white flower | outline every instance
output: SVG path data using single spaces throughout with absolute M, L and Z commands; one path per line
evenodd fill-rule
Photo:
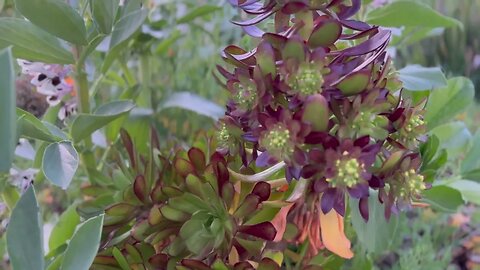
M 72 91 L 73 87 L 65 81 L 65 77 L 71 72 L 71 67 L 55 64 L 46 64 L 38 62 L 31 62 L 26 60 L 18 59 L 17 62 L 22 69 L 22 73 L 26 74 L 32 78 L 30 82 L 37 87 L 37 92 L 48 97 L 46 99 L 50 106 L 54 106 L 58 105 L 64 96 Z
M 20 170 L 15 168 L 11 168 L 10 171 L 10 175 L 11 183 L 15 186 L 21 189 L 22 192 L 26 191 L 30 185 L 31 185 L 35 178 L 35 176 L 39 171 L 40 170 L 31 168 L 24 170 Z

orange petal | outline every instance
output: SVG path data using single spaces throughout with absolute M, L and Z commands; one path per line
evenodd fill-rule
M 285 232 L 287 224 L 287 222 L 286 218 L 288 213 L 290 209 L 293 205 L 293 203 L 289 204 L 289 205 L 282 207 L 272 220 L 271 222 L 272 224 L 275 228 L 277 232 L 277 233 L 273 241 L 277 242 L 281 241 Z
M 324 245 L 327 249 L 341 257 L 348 259 L 352 258 L 354 254 L 353 253 L 350 248 L 351 244 L 347 237 L 345 236 L 344 232 L 343 217 L 337 213 L 333 208 L 329 213 L 325 214 L 320 210 L 320 223 L 321 229 L 322 241 Z

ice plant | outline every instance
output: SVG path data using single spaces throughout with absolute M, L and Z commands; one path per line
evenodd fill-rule
M 314 256 L 324 246 L 341 256 L 348 258 L 352 256 L 349 242 L 343 233 L 343 218 L 348 197 L 359 199 L 358 211 L 368 221 L 368 199 L 371 189 L 379 190 L 379 199 L 386 204 L 385 216 L 411 204 L 428 185 L 421 169 L 420 144 L 426 140 L 422 104 L 415 104 L 401 93 L 402 88 L 386 50 L 391 35 L 389 31 L 351 18 L 360 9 L 361 1 L 321 0 L 316 1 L 296 0 L 277 1 L 241 0 L 230 0 L 231 4 L 241 9 L 252 18 L 234 23 L 240 26 L 251 36 L 259 39 L 258 46 L 249 52 L 232 44 L 225 49 L 222 56 L 229 66 L 218 66 L 218 70 L 225 80 L 224 85 L 232 94 L 223 123 L 235 123 L 231 125 L 223 124 L 218 136 L 224 143 L 219 146 L 226 153 L 242 155 L 244 168 L 273 166 L 279 162 L 285 162 L 285 179 L 293 185 L 300 185 L 292 179 L 308 182 L 285 219 L 296 225 L 299 232 L 296 238 L 297 243 L 310 238 L 309 256 Z M 259 26 L 261 22 L 273 18 L 274 32 L 263 31 Z M 335 231 L 342 247 L 335 246 L 324 232 Z M 235 125 L 235 143 L 224 135 Z M 337 216 L 337 222 L 330 222 Z

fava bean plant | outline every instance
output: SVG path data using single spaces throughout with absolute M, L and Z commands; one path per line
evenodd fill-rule
M 454 134 L 446 138 L 445 126 L 471 102 L 474 90 L 468 78 L 446 79 L 440 69 L 413 65 L 402 68 L 395 67 L 394 47 L 407 37 L 397 34 L 400 27 L 461 28 L 461 23 L 415 1 L 293 0 L 162 1 L 116 0 L 7 0 L 0 21 L 0 121 L 0 190 L 3 198 L 0 207 L 0 255 L 6 248 L 4 268 L 16 270 L 115 270 L 170 270 L 371 269 L 380 249 L 391 249 L 404 213 L 418 207 L 453 212 L 465 202 L 478 203 L 472 190 L 477 189 L 478 164 L 475 160 L 476 142 L 469 143 L 461 165 L 451 163 L 449 142 L 461 138 Z M 211 89 L 198 89 L 196 94 L 175 89 L 178 81 L 196 77 L 175 66 L 184 49 L 176 49 L 190 37 L 203 51 L 193 46 L 191 54 L 204 54 L 208 44 L 227 45 L 214 59 L 202 62 L 209 71 L 197 86 L 216 85 Z M 174 125 L 186 129 L 178 138 L 169 128 Z M 221 11 L 231 22 L 214 20 Z M 218 106 L 226 92 L 226 107 Z M 218 99 L 211 101 L 201 95 L 205 93 Z M 428 31 L 417 37 L 427 38 Z

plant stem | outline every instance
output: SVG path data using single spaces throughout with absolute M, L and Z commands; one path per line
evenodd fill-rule
M 89 87 L 88 82 L 87 75 L 84 69 L 84 61 L 78 61 L 79 57 L 80 57 L 82 48 L 78 46 L 75 51 L 75 55 L 77 60 L 75 67 L 75 81 L 78 98 L 78 102 L 79 112 L 82 113 L 89 114 L 90 111 Z M 94 180 L 90 176 L 90 170 L 95 168 L 96 162 L 92 151 L 93 145 L 90 135 L 84 139 L 85 150 L 81 152 L 81 158 L 85 167 L 88 176 L 90 181 Z

